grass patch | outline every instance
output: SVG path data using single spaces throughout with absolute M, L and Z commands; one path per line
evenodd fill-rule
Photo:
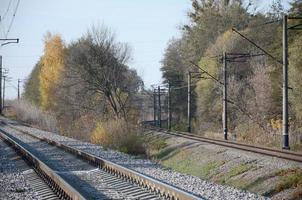
M 293 192 L 289 195 L 288 199 L 295 200 L 301 199 L 302 195 L 302 169 L 300 168 L 293 168 L 289 169 L 281 170 L 275 173 L 275 175 L 280 177 L 280 178 L 275 188 L 268 193 L 267 196 L 273 196 L 273 195 L 288 189 L 293 189 Z
M 276 175 L 281 176 L 282 176 L 281 180 L 278 183 L 276 187 L 276 191 L 278 192 L 282 191 L 286 189 L 298 187 L 298 186 L 302 188 L 302 169 L 295 168 L 293 169 L 282 170 L 276 173 Z
M 269 174 L 268 174 L 264 176 L 259 177 L 254 181 L 244 186 L 243 189 L 248 190 L 254 191 L 252 189 L 257 186 L 261 184 L 269 179 L 274 178 L 276 176 L 275 173 L 271 173 Z
M 154 158 L 162 161 L 166 160 L 172 157 L 180 152 L 180 149 L 184 149 L 183 148 L 192 144 L 191 142 L 184 142 L 184 143 L 177 145 L 170 146 L 166 148 L 159 150 L 154 156 Z
M 155 139 L 154 139 L 148 142 L 148 148 L 150 151 L 154 151 L 156 152 L 160 151 L 160 150 L 165 148 L 167 145 L 166 140 L 160 137 Z
M 214 162 L 210 162 L 202 166 L 201 171 L 202 178 L 203 177 L 207 177 L 207 179 L 210 175 L 212 171 L 213 171 L 224 164 L 226 162 L 222 161 L 214 161 L 216 162 L 212 161 Z
M 177 150 L 178 152 L 168 159 L 165 160 L 161 163 L 166 167 L 168 167 L 173 169 L 179 172 L 188 174 L 199 177 L 205 179 L 209 179 L 214 172 L 215 174 L 215 170 L 221 166 L 226 162 L 222 161 L 213 161 L 206 163 L 202 164 L 199 160 L 201 159 L 193 155 L 191 150 L 183 150 L 181 151 Z
M 236 181 L 232 181 L 230 180 L 231 178 L 244 173 L 254 168 L 254 166 L 250 164 L 243 163 L 243 164 L 238 165 L 234 167 L 227 173 L 220 178 L 219 177 L 217 182 L 221 184 L 227 184 L 236 186 L 240 185 L 240 187 L 243 187 L 243 184 L 241 183 L 236 183 Z
M 49 112 L 46 112 L 40 109 L 39 107 L 24 100 L 19 100 L 21 101 L 13 100 L 15 101 L 10 101 L 7 103 L 11 106 L 8 112 L 9 113 L 4 113 L 6 114 L 13 119 L 29 124 L 40 129 L 45 130 L 52 132 L 57 132 L 58 130 L 58 125 L 54 114 Z

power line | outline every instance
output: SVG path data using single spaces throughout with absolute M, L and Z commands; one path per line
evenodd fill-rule
M 283 64 L 283 62 L 278 59 L 264 49 L 258 45 L 250 39 L 245 36 L 233 27 L 232 30 L 232 31 L 236 33 L 246 40 L 259 49 L 274 60 L 281 64 Z
M 224 84 L 221 82 L 216 78 L 208 72 L 207 71 L 203 69 L 199 66 L 193 62 L 191 60 L 190 62 L 191 64 L 199 69 L 204 73 L 208 75 L 209 77 L 217 82 L 222 85 Z
M 9 25 L 7 32 L 5 36 L 5 38 L 7 38 L 8 34 L 10 31 L 15 18 L 16 13 L 19 6 L 20 0 L 18 0 L 13 14 L 12 19 Z
M 10 0 L 7 8 L 5 12 L 2 16 L 1 21 L 6 18 L 8 12 L 10 8 L 12 1 L 13 0 Z
M 249 26 L 249 28 L 256 28 L 264 26 L 275 23 L 281 22 L 283 20 L 281 19 L 276 19 L 278 20 L 273 20 L 265 22 L 261 24 L 258 24 Z
M 16 90 L 19 89 L 9 81 L 7 81 L 7 83 L 8 85 Z M 6 87 L 8 87 L 7 85 Z

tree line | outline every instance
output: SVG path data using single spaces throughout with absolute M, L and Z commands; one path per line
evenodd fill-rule
M 25 91 L 23 95 L 26 100 L 36 105 L 46 112 L 54 114 L 58 122 L 58 127 L 61 133 L 68 135 L 90 135 L 94 130 L 97 123 L 113 120 L 121 120 L 136 123 L 139 112 L 139 108 L 138 93 L 143 89 L 143 81 L 137 74 L 136 70 L 130 68 L 127 63 L 131 55 L 131 53 L 128 45 L 117 41 L 114 34 L 109 28 L 104 25 L 93 26 L 79 39 L 68 44 L 64 42 L 59 34 L 46 33 L 44 40 L 44 52 L 40 59 L 33 69 L 25 85 Z
M 282 59 L 282 17 L 286 12 L 282 6 L 281 1 L 274 1 L 268 12 L 258 12 L 253 3 L 240 0 L 227 1 L 211 0 L 192 0 L 192 9 L 188 13 L 189 22 L 181 27 L 181 37 L 171 39 L 167 46 L 162 63 L 161 69 L 165 83 L 169 83 L 171 88 L 171 105 L 174 128 L 180 130 L 187 130 L 187 87 L 181 87 L 187 85 L 188 71 L 201 72 L 191 63 L 195 63 L 200 67 L 218 79 L 223 80 L 223 70 L 221 59 L 223 52 L 232 53 L 238 53 L 259 54 L 263 53 L 253 45 L 232 32 L 232 28 L 235 28 L 277 58 Z M 280 135 L 282 123 L 282 65 L 275 60 L 267 56 L 256 56 L 248 59 L 244 62 L 232 62 L 228 64 L 227 72 L 228 86 L 228 96 L 230 100 L 228 107 L 229 113 L 229 128 L 233 136 L 241 136 L 241 139 L 251 139 L 263 134 L 268 136 L 272 134 Z M 198 132 L 221 133 L 222 123 L 222 87 L 220 83 L 211 79 L 206 75 L 202 75 L 202 78 L 195 78 L 192 82 L 192 93 L 193 131 Z M 291 88 L 289 96 L 290 100 L 290 130 L 301 145 L 302 141 L 301 134 L 302 101 L 301 97 L 302 87 L 300 79 L 302 70 L 301 65 L 302 60 L 300 51 L 302 35 L 300 31 L 291 31 L 289 35 L 289 83 Z M 286 14 L 294 16 L 302 16 L 302 0 L 294 0 Z M 293 22 L 289 20 L 289 25 L 299 24 L 302 20 Z M 298 144 L 297 148 L 302 148 Z
M 47 33 L 44 40 L 44 52 L 32 71 L 25 86 L 24 98 L 46 111 L 54 114 L 58 122 L 59 129 L 62 133 L 76 135 L 81 134 L 88 135 L 100 129 L 101 124 L 113 120 L 122 120 L 136 124 L 140 117 L 148 112 L 152 113 L 152 91 L 144 91 L 143 82 L 135 70 L 130 68 L 127 63 L 131 55 L 128 45 L 118 42 L 108 27 L 104 26 L 93 26 L 79 39 L 67 45 L 58 34 Z M 202 72 L 191 63 L 197 65 L 219 80 L 223 80 L 222 64 L 220 59 L 223 52 L 236 53 L 261 54 L 260 50 L 232 32 L 232 28 L 235 28 L 265 49 L 277 58 L 282 58 L 282 17 L 285 13 L 280 0 L 275 1 L 267 12 L 258 12 L 255 6 L 250 2 L 239 0 L 192 0 L 191 10 L 187 13 L 189 21 L 180 28 L 181 38 L 172 38 L 168 43 L 161 63 L 161 67 L 164 83 L 169 83 L 171 88 L 172 129 L 187 131 L 187 72 Z M 228 81 L 229 113 L 228 122 L 231 136 L 247 141 L 254 140 L 260 143 L 273 143 L 270 135 L 280 135 L 282 123 L 282 66 L 275 60 L 265 56 L 256 56 L 248 59 L 244 62 L 229 63 L 227 77 Z M 191 110 L 193 117 L 193 132 L 198 132 L 212 136 L 218 133 L 221 137 L 222 119 L 222 88 L 220 83 L 203 74 L 201 78 L 192 78 Z M 302 110 L 302 84 L 300 80 L 302 62 L 300 49 L 302 37 L 299 31 L 289 33 L 289 83 L 291 88 L 289 96 L 290 100 L 290 131 L 297 141 L 296 148 L 301 148 Z M 301 16 L 302 10 L 302 0 L 295 0 L 291 4 L 287 14 L 295 16 Z

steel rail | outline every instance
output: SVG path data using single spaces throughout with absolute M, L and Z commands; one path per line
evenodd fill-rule
M 15 168 L 19 169 L 22 174 L 23 174 L 24 178 L 29 185 L 31 189 L 35 192 L 35 197 L 40 200 L 59 200 L 60 198 L 59 196 L 53 188 L 52 190 L 52 186 L 47 183 L 47 181 L 33 166 L 25 157 L 23 157 L 21 153 L 7 141 L 5 141 L 1 136 L 0 139 L 0 146 L 1 150 L 0 151 L 4 150 L 4 156 L 1 160 L 5 162 L 12 162 L 14 167 Z M 15 157 L 13 158 L 15 159 L 11 160 L 4 161 L 3 158 L 10 159 L 8 158 Z M 6 150 L 6 147 L 10 149 Z M 1 196 L 3 197 L 3 193 L 2 195 Z M 6 171 L 6 169 L 3 170 Z M 3 172 L 2 169 L 1 172 Z M 23 191 L 23 189 L 20 190 Z M 30 198 L 29 195 L 28 198 Z M 5 197 L 5 192 L 4 195 Z
M 114 174 L 120 178 L 126 180 L 130 181 L 142 187 L 147 189 L 152 192 L 156 193 L 165 198 L 175 200 L 184 200 L 203 199 L 192 194 L 155 179 L 151 177 L 137 172 L 133 170 L 114 163 L 112 162 L 91 154 L 67 145 L 58 142 L 45 137 L 38 136 L 26 131 L 11 125 L 7 124 L 10 127 L 16 130 L 32 137 L 48 143 L 54 146 L 58 147 L 71 153 L 83 159 L 105 171 L 109 173 Z M 1 132 L 3 130 L 0 128 Z
M 9 135 L 6 131 L 1 130 L 0 133 L 0 137 L 5 141 L 14 147 L 34 168 L 37 173 L 51 188 L 60 198 L 65 199 L 81 200 L 85 200 L 85 198 L 75 189 L 69 184 L 60 176 L 47 166 L 47 165 L 26 149 L 23 146 L 13 139 L 13 137 Z
M 261 154 L 269 156 L 276 157 L 284 159 L 298 162 L 302 162 L 302 154 L 300 153 L 287 150 L 282 150 L 265 147 L 256 145 L 253 145 L 224 140 L 208 138 L 206 137 L 200 136 L 185 132 L 174 131 L 172 132 L 165 129 L 160 128 L 148 125 L 145 125 L 145 128 L 158 131 L 162 133 L 175 136 L 189 139 L 197 141 L 204 142 L 221 146 L 223 146 L 250 152 Z

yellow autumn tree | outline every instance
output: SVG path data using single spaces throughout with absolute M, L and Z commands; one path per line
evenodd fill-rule
M 39 77 L 40 81 L 40 89 L 39 87 L 41 99 L 40 100 L 42 109 L 46 110 L 50 110 L 54 109 L 56 105 L 55 94 L 56 89 L 58 85 L 59 80 L 64 68 L 64 59 L 65 53 L 64 42 L 59 34 L 52 34 L 48 32 L 45 37 L 44 42 L 44 53 L 41 60 L 42 65 Z

